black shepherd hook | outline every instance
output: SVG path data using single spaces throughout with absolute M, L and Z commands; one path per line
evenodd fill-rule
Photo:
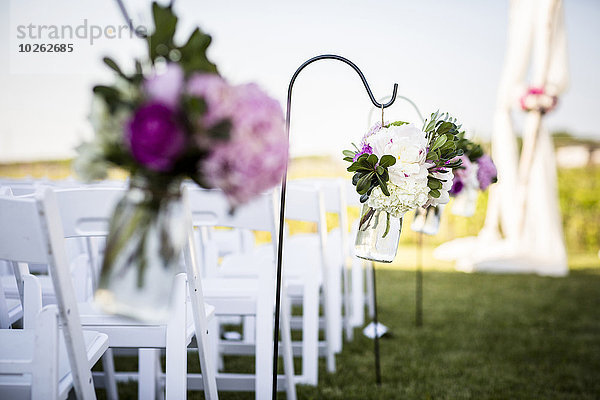
M 280 210 L 277 262 L 277 275 L 275 318 L 273 352 L 273 381 L 272 398 L 275 400 L 277 395 L 278 355 L 278 351 L 281 299 L 282 269 L 282 257 L 284 234 L 285 210 L 287 175 L 287 169 L 286 167 L 282 180 Z M 375 107 L 382 109 L 386 108 L 392 105 L 396 99 L 398 84 L 394 83 L 392 95 L 390 101 L 384 104 L 377 102 L 362 71 L 351 61 L 339 55 L 327 54 L 313 57 L 306 61 L 296 70 L 291 79 L 288 89 L 286 115 L 286 132 L 289 139 L 291 115 L 291 102 L 293 85 L 300 72 L 307 66 L 312 63 L 319 60 L 330 59 L 341 61 L 347 64 L 355 70 L 360 77 L 368 94 L 370 99 Z

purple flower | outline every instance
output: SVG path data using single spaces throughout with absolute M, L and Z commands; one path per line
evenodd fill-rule
M 183 88 L 184 77 L 184 73 L 180 65 L 175 63 L 169 63 L 162 74 L 155 74 L 150 78 L 145 80 L 143 84 L 143 89 L 148 99 L 153 102 L 159 102 L 175 109 L 179 102 L 180 95 Z
M 280 183 L 287 162 L 288 152 L 288 141 L 284 128 L 284 117 L 279 103 L 265 94 L 259 87 L 253 84 L 230 86 L 218 75 L 201 74 L 191 77 L 188 86 L 188 94 L 203 97 L 207 104 L 207 110 L 201 121 L 206 128 L 226 118 L 232 123 L 229 141 L 216 141 L 210 144 L 210 154 L 200 167 L 210 185 L 223 189 L 233 207 L 246 202 L 258 194 Z M 196 137 L 197 142 L 204 144 L 205 136 Z
M 370 128 L 370 130 L 363 136 L 362 143 L 363 145 L 366 144 L 366 139 L 371 136 L 378 132 L 378 131 L 382 129 L 382 125 L 381 122 L 378 122 Z
M 453 170 L 454 177 L 453 181 L 453 185 L 449 193 L 454 196 L 460 193 L 463 189 L 468 180 L 470 183 L 469 177 L 473 174 L 472 167 L 473 169 L 472 163 L 466 155 L 463 155 L 450 160 L 452 162 L 459 160 L 463 161 L 462 162 L 461 166 Z
M 450 189 L 449 193 L 452 197 L 458 194 L 463 190 L 464 184 L 460 178 L 455 175 L 453 180 L 453 184 L 451 189 Z
M 477 160 L 479 167 L 477 174 L 477 178 L 479 182 L 480 188 L 481 190 L 485 190 L 492 183 L 497 182 L 497 171 L 495 166 L 491 158 L 487 155 L 484 155 Z
M 185 135 L 177 123 L 176 116 L 172 109 L 161 103 L 150 103 L 137 109 L 133 118 L 128 125 L 127 137 L 132 155 L 141 164 L 151 170 L 163 172 L 170 170 L 185 146 Z
M 372 148 L 369 144 L 365 143 L 363 143 L 362 148 L 360 152 L 356 153 L 353 159 L 353 162 L 357 160 L 362 154 L 372 154 L 373 152 Z

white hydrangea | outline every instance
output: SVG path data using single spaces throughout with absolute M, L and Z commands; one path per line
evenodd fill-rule
M 425 133 L 412 124 L 404 124 L 406 125 L 396 126 L 392 125 L 386 128 L 380 129 L 376 134 L 369 136 L 366 140 L 373 150 L 373 154 L 377 155 L 379 159 L 384 155 L 391 155 L 396 158 L 396 162 L 393 166 L 389 167 L 390 180 L 398 185 L 401 180 L 406 177 L 411 175 L 420 174 L 427 155 L 427 141 Z
M 424 168 L 424 174 L 420 172 L 414 176 L 406 177 L 397 184 L 390 181 L 386 184 L 391 196 L 386 196 L 382 191 L 380 187 L 376 187 L 371 193 L 367 202 L 367 205 L 374 209 L 386 211 L 393 217 L 401 218 L 407 212 L 418 207 L 422 206 L 427 202 L 428 198 L 429 189 L 427 185 L 427 170 Z

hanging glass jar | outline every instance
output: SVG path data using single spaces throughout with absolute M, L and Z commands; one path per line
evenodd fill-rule
M 117 205 L 110 223 L 98 288 L 95 294 L 95 302 L 105 312 L 122 315 L 150 322 L 163 322 L 168 320 L 173 279 L 179 269 L 180 256 L 186 239 L 185 225 L 179 180 L 165 183 L 155 183 L 142 176 L 135 176 L 131 179 L 129 189 Z
M 477 189 L 463 189 L 454 199 L 453 205 L 451 210 L 452 214 L 459 216 L 470 217 L 474 215 L 476 208 L 478 196 L 479 193 Z
M 393 261 L 397 252 L 402 225 L 402 218 L 393 217 L 385 211 L 380 210 L 376 210 L 365 204 L 362 207 L 360 220 L 355 243 L 355 253 L 357 257 L 368 260 L 389 263 Z
M 443 209 L 444 205 L 438 205 L 436 206 L 430 206 L 425 209 L 420 207 L 415 210 L 415 216 L 412 224 L 411 225 L 411 229 L 416 232 L 423 233 L 427 235 L 434 235 L 438 233 L 440 228 L 441 220 L 441 216 Z

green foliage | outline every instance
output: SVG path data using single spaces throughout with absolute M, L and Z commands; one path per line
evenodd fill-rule
M 562 215 L 564 235 L 566 239 L 569 250 L 580 252 L 598 252 L 600 248 L 600 167 L 591 168 L 559 169 L 558 174 L 559 199 Z
M 466 133 L 462 132 L 457 135 L 459 138 L 457 146 L 458 148 L 463 150 L 465 155 L 469 158 L 469 160 L 473 162 L 480 158 L 484 153 L 483 149 L 480 145 L 469 140 L 464 137 Z
M 423 129 L 428 140 L 428 148 L 427 161 L 433 165 L 428 176 L 428 185 L 430 189 L 429 195 L 435 198 L 439 198 L 441 194 L 439 190 L 445 180 L 434 177 L 431 172 L 460 168 L 461 160 L 451 162 L 451 160 L 464 154 L 464 150 L 461 146 L 461 140 L 464 136 L 464 131 L 460 131 L 461 125 L 456 125 L 457 119 L 452 117 L 447 113 L 440 114 L 437 110 L 436 112 L 431 114 L 430 119 L 425 121 Z
M 360 200 L 362 203 L 366 202 L 373 189 L 380 187 L 383 193 L 388 196 L 390 195 L 387 185 L 389 178 L 388 167 L 396 164 L 396 159 L 390 155 L 384 155 L 380 161 L 375 154 L 361 154 L 346 170 L 350 172 L 355 172 L 351 182 L 356 186 L 357 192 L 361 195 Z M 350 159 L 351 162 L 356 153 L 346 150 L 342 153 L 347 156 L 343 160 Z
M 202 72 L 217 73 L 216 65 L 209 61 L 206 55 L 206 51 L 212 40 L 210 36 L 203 32 L 198 27 L 193 31 L 189 38 L 183 46 L 177 46 L 174 42 L 174 36 L 176 31 L 178 20 L 170 5 L 164 7 L 155 2 L 152 5 L 155 29 L 148 39 L 149 58 L 153 63 L 160 59 L 167 59 L 178 62 L 182 67 L 186 73 L 197 72 Z

